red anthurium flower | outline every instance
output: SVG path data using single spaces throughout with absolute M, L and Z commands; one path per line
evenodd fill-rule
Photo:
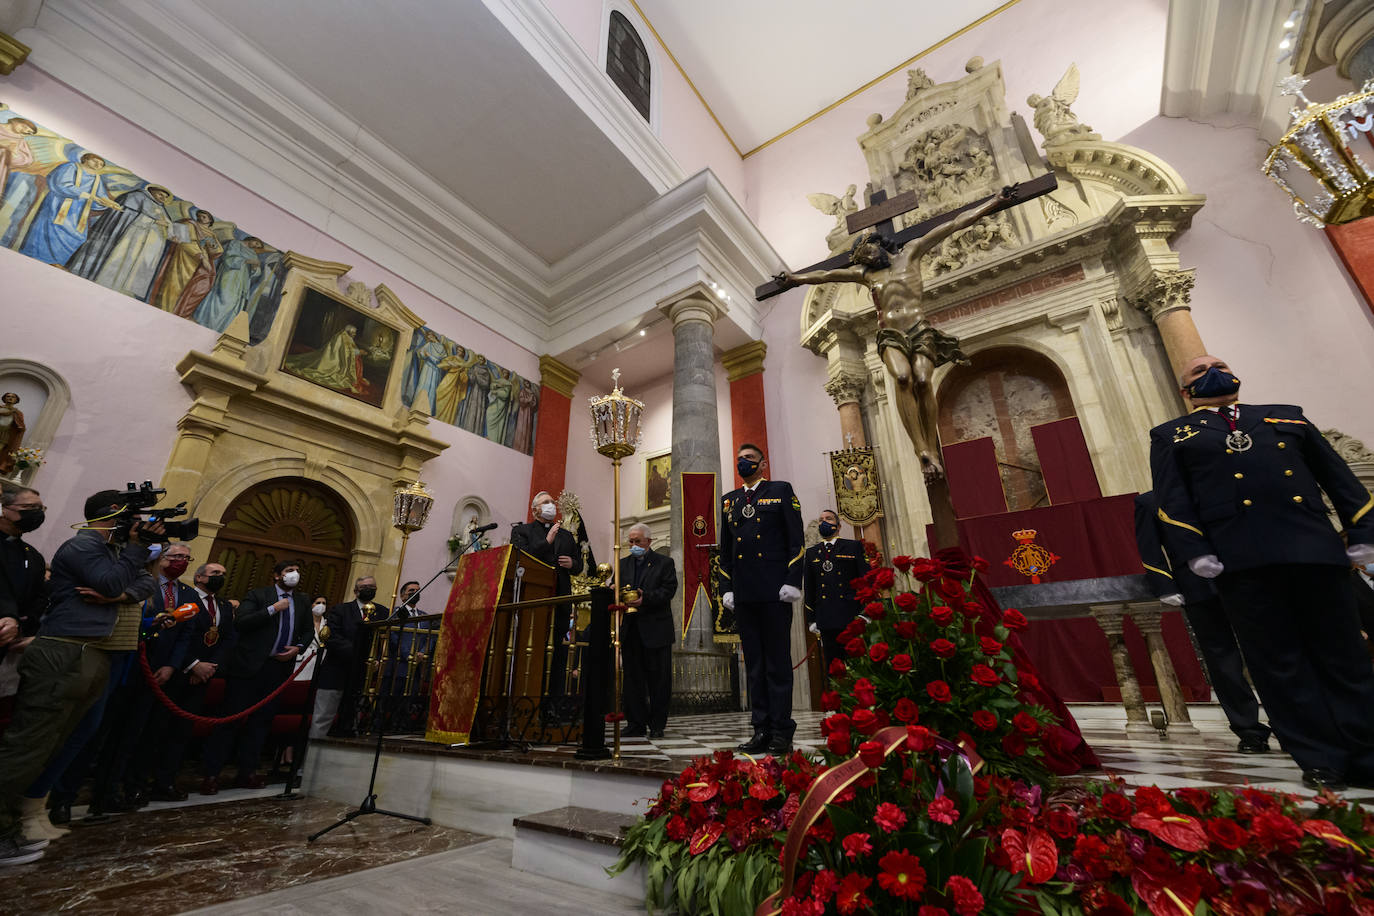
M 871 835 L 867 833 L 852 833 L 843 838 L 841 845 L 846 857 L 852 860 L 872 852 L 873 848 L 870 842 Z
M 879 861 L 880 872 L 878 876 L 879 887 L 894 897 L 907 900 L 919 900 L 923 895 L 926 884 L 926 873 L 920 864 L 919 858 L 905 850 L 888 852 Z
M 841 916 L 847 916 L 871 905 L 873 901 L 864 893 L 871 884 L 873 879 L 854 873 L 848 875 L 842 880 L 836 893 L 836 906 Z
M 1015 609 L 1007 609 L 1003 611 L 1002 624 L 1010 630 L 1015 631 L 1023 630 L 1027 627 L 1029 622 L 1021 612 Z
M 927 808 L 927 815 L 931 820 L 948 825 L 954 824 L 958 818 L 959 814 L 956 804 L 947 796 L 941 796 L 930 803 Z
M 971 673 L 971 679 L 976 683 L 982 686 L 989 687 L 995 686 L 1001 682 L 1001 677 L 990 667 L 986 665 L 980 664 L 973 666 Z
M 1304 832 L 1322 839 L 1334 846 L 1351 848 L 1362 854 L 1368 855 L 1368 851 L 1344 835 L 1340 828 L 1328 820 L 1313 819 L 1305 821 L 1301 826 Z
M 714 782 L 704 782 L 702 783 L 696 783 L 689 787 L 688 797 L 692 802 L 701 803 L 708 801 L 716 796 L 719 790 L 719 785 Z
M 913 557 L 907 556 L 897 556 L 892 558 L 892 565 L 897 569 L 905 573 L 910 569 L 915 561 Z
M 893 709 L 893 717 L 904 724 L 910 724 L 916 722 L 919 716 L 919 710 L 915 703 L 909 698 L 903 697 L 898 700 Z
M 913 666 L 913 661 L 910 655 L 905 653 L 900 653 L 892 657 L 890 664 L 894 672 L 903 674 L 911 671 Z
M 874 644 L 869 650 L 869 656 L 872 661 L 876 663 L 881 663 L 887 658 L 889 651 L 889 647 L 885 642 L 880 642 Z
M 857 702 L 862 706 L 873 706 L 876 702 L 876 691 L 871 681 L 866 678 L 861 678 L 855 682 L 852 690 L 852 694 Z
M 973 713 L 971 717 L 974 726 L 980 730 L 985 731 L 992 731 L 997 727 L 998 721 L 997 716 L 993 713 L 987 710 L 978 710 Z
M 915 611 L 919 605 L 919 599 L 913 594 L 909 592 L 903 592 L 894 597 L 894 603 L 899 610 L 905 613 L 911 613 Z
M 1162 817 L 1147 812 L 1138 812 L 1129 820 L 1132 827 L 1144 830 L 1174 847 L 1189 852 L 1198 852 L 1206 849 L 1209 844 L 1207 833 L 1200 821 L 1190 816 L 1179 814 L 1173 814 Z
M 899 829 L 907 823 L 907 815 L 896 805 L 889 802 L 883 802 L 877 805 L 873 818 L 874 823 L 885 832 L 891 833 Z
M 1132 888 L 1154 916 L 1193 916 L 1201 896 L 1201 889 L 1197 881 L 1180 871 L 1170 874 L 1148 869 L 1142 865 L 1133 870 L 1131 877 Z
M 1044 831 L 1031 827 L 1025 834 L 1013 829 L 1004 830 L 1001 836 L 1002 848 L 1009 861 L 1009 870 L 1014 874 L 1026 873 L 1028 884 L 1041 884 L 1053 878 L 1058 866 L 1058 852 L 1053 839 Z
M 775 797 L 779 794 L 778 789 L 770 782 L 753 782 L 749 788 L 749 795 L 753 798 L 762 801 L 766 801 Z
M 964 876 L 954 875 L 947 880 L 946 888 L 953 900 L 956 913 L 960 916 L 976 916 L 984 911 L 985 901 L 974 882 Z
M 958 650 L 956 644 L 947 639 L 940 638 L 933 641 L 930 645 L 930 649 L 937 657 L 945 659 L 951 658 L 956 655 Z
M 691 855 L 698 855 L 710 848 L 719 838 L 724 830 L 723 822 L 713 821 L 700 826 L 693 835 L 689 845 L 689 851 Z
M 930 615 L 933 622 L 942 627 L 950 625 L 953 621 L 954 617 L 954 613 L 952 609 L 945 605 L 939 605 L 931 608 Z
M 939 703 L 947 703 L 951 701 L 952 695 L 948 684 L 942 680 L 938 680 L 927 683 L 926 687 L 928 695 L 935 701 Z
M 995 656 L 1001 652 L 1003 644 L 994 639 L 985 636 L 980 639 L 981 652 L 988 656 Z
M 877 768 L 882 765 L 884 758 L 884 746 L 877 741 L 865 741 L 858 746 L 858 754 L 863 763 L 870 768 Z

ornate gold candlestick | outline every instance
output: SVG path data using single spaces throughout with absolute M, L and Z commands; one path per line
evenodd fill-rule
M 644 404 L 623 394 L 619 384 L 620 369 L 612 371 L 614 389 L 611 394 L 590 399 L 592 420 L 590 435 L 594 447 L 600 454 L 611 459 L 613 470 L 613 509 L 614 531 L 613 555 L 611 562 L 615 600 L 611 619 L 615 674 L 613 722 L 613 757 L 619 760 L 621 753 L 621 696 L 623 681 L 620 634 L 621 614 L 625 607 L 621 602 L 620 567 L 621 538 L 619 508 L 621 463 L 623 458 L 633 454 L 641 443 L 640 421 Z
M 403 565 L 410 533 L 423 529 L 434 501 L 433 497 L 420 482 L 416 482 L 407 487 L 397 489 L 394 494 L 393 527 L 402 532 L 402 543 L 396 570 L 396 579 L 391 610 L 394 613 L 398 599 L 403 573 Z

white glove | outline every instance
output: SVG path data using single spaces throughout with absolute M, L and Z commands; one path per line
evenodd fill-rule
M 722 595 L 721 601 L 724 607 L 728 610 L 734 611 L 734 598 L 732 590 L 731 592 L 727 592 Z
M 820 630 L 817 624 L 814 622 L 808 625 L 808 631 L 813 634 L 819 636 L 821 635 Z
M 1174 607 L 1179 607 L 1183 605 L 1185 601 L 1184 596 L 1178 593 L 1165 595 L 1160 597 L 1159 601 L 1163 604 Z
M 1351 544 L 1346 551 L 1347 555 L 1353 564 L 1364 567 L 1374 562 L 1374 545 L 1366 544 Z
M 779 595 L 779 600 L 784 602 L 791 603 L 801 599 L 801 590 L 794 586 L 788 585 L 784 585 L 780 588 Z
M 1188 561 L 1188 565 L 1192 572 L 1203 579 L 1214 579 L 1224 571 L 1224 566 L 1215 555 L 1208 554 Z

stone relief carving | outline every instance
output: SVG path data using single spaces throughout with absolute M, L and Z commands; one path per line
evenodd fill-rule
M 1046 145 L 1073 140 L 1101 140 L 1101 135 L 1096 133 L 1088 126 L 1080 123 L 1078 118 L 1068 107 L 1078 98 L 1080 84 L 1079 73 L 1076 64 L 1071 65 L 1048 96 L 1033 94 L 1027 98 L 1027 102 L 1034 110 L 1034 125 L 1043 137 Z
M 842 372 L 834 376 L 825 384 L 824 389 L 833 399 L 837 407 L 847 403 L 855 403 L 860 401 L 867 381 L 863 375 L 851 372 Z
M 1045 218 L 1047 225 L 1052 227 L 1058 222 L 1067 221 L 1069 226 L 1076 225 L 1080 219 L 1073 209 L 1055 198 L 1052 193 L 1038 198 L 1042 213 Z
M 1195 280 L 1196 268 L 1180 270 L 1156 270 L 1139 289 L 1136 295 L 1127 297 L 1127 301 L 1150 317 L 1156 323 L 1162 315 L 1175 309 L 1190 309 L 1191 293 Z
M 1339 456 L 1344 460 L 1364 479 L 1364 475 L 1359 472 L 1374 473 L 1374 453 L 1359 439 L 1333 428 L 1321 431 L 1324 438 L 1328 441 Z
M 832 231 L 839 230 L 846 230 L 845 221 L 848 214 L 855 212 L 859 209 L 854 198 L 858 187 L 854 184 L 850 184 L 842 197 L 838 197 L 827 193 L 820 192 L 807 194 L 808 203 L 823 213 L 836 217 L 836 225 Z
M 948 238 L 923 262 L 923 274 L 927 279 L 945 274 L 986 259 L 999 249 L 1016 249 L 1020 244 L 1018 233 L 1004 210 L 993 216 L 987 217 L 962 232 Z
M 907 100 L 914 98 L 922 91 L 935 87 L 935 81 L 929 77 L 923 69 L 917 68 L 908 71 L 908 85 L 906 95 Z
M 1121 311 L 1118 297 L 1108 297 L 1099 301 L 1099 307 L 1109 330 L 1114 331 L 1121 330 L 1124 326 L 1124 317 Z
M 926 132 L 917 137 L 907 149 L 898 167 L 896 182 L 898 191 L 915 190 L 921 200 L 921 206 L 910 218 L 911 223 L 975 196 L 984 196 L 992 192 L 996 171 L 989 142 L 984 135 L 961 125 L 945 125 Z

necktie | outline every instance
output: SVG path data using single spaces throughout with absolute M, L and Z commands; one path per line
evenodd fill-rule
M 170 612 L 174 610 L 176 606 L 176 594 L 175 583 L 171 580 L 164 582 L 164 610 Z
M 206 602 L 211 618 L 211 626 L 218 626 L 218 615 L 213 595 L 206 594 Z
M 279 654 L 284 651 L 289 643 L 291 634 L 291 626 L 293 615 L 289 595 L 282 595 L 288 602 L 288 607 L 279 613 L 279 633 L 273 654 Z

